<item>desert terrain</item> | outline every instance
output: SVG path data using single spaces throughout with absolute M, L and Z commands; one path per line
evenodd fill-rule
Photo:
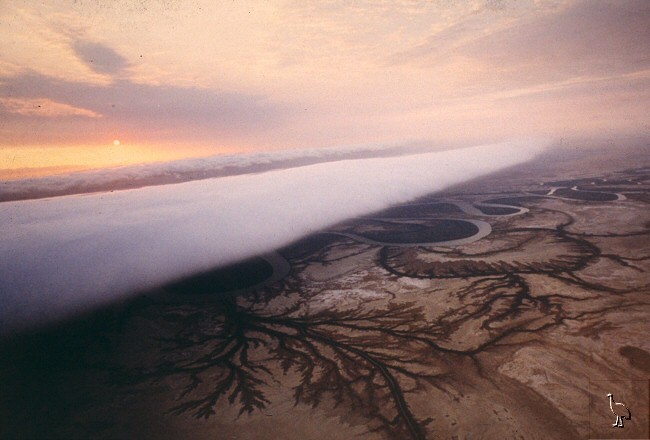
M 57 326 L 13 337 L 0 345 L 0 438 L 389 439 L 526 439 L 649 438 L 650 378 L 650 165 L 647 147 L 631 154 L 550 152 L 537 161 L 328 228 L 270 254 L 142 293 L 136 299 Z M 632 411 L 623 428 L 611 427 L 616 418 L 609 408 L 608 393 Z

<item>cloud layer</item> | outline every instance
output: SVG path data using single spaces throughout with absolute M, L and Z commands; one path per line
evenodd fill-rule
M 377 157 L 395 156 L 433 151 L 429 143 L 413 143 L 396 146 L 377 145 L 308 149 L 222 155 L 200 158 L 183 159 L 174 161 L 118 167 L 37 178 L 30 178 L 3 182 L 0 186 L 0 202 L 48 197 L 81 193 L 136 188 L 147 186 L 184 182 L 186 181 L 262 172 L 277 169 L 309 165 L 321 162 Z
M 0 204 L 0 305 L 0 335 L 56 320 L 116 300 L 139 290 L 275 249 L 301 237 L 348 218 L 372 212 L 532 158 L 541 150 L 541 142 L 521 142 L 399 157 L 362 159 L 324 163 L 257 174 L 219 178 L 110 193 L 80 195 Z

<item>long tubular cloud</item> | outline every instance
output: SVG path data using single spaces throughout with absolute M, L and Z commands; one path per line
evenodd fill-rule
M 34 326 L 58 320 L 178 278 L 270 251 L 342 220 L 376 211 L 533 158 L 543 147 L 543 142 L 531 141 L 473 147 L 464 149 L 389 158 L 375 158 L 323 163 L 256 174 L 218 178 L 115 192 L 65 196 L 56 198 L 0 203 L 0 335 L 6 335 Z
M 262 172 L 278 169 L 302 166 L 323 162 L 376 157 L 386 157 L 431 152 L 423 142 L 397 146 L 377 145 L 289 150 L 266 152 L 243 153 L 228 155 L 217 155 L 209 157 L 185 159 L 162 163 L 151 163 L 85 171 L 61 175 L 6 181 L 0 187 L 0 202 L 38 198 L 121 189 L 131 189 L 147 186 L 176 183 L 210 178 Z

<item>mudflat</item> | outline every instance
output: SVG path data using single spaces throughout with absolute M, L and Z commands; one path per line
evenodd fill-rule
M 0 348 L 0 437 L 26 438 L 365 439 L 489 438 L 645 438 L 649 437 L 650 327 L 650 167 L 644 161 L 585 154 L 581 156 L 546 158 L 406 204 L 336 225 L 277 251 L 281 264 L 260 257 L 216 273 L 214 293 L 209 274 L 144 293 L 136 300 L 54 328 L 5 341 Z M 617 429 L 609 406 L 608 393 L 629 408 L 633 416 Z M 450 246 L 449 239 L 471 237 L 477 230 L 473 222 L 489 223 L 489 235 Z M 249 284 L 256 287 L 237 295 L 219 295 L 230 289 L 245 290 Z M 205 297 L 200 303 L 182 299 L 199 293 Z M 288 264 L 281 279 L 272 275 Z

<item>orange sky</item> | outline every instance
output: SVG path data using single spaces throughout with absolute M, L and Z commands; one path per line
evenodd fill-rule
M 405 142 L 428 139 L 436 146 L 490 142 L 525 136 L 547 137 L 646 135 L 650 133 L 650 11 L 649 1 L 441 1 L 320 1 L 222 2 L 206 1 L 118 0 L 111 2 L 75 0 L 53 2 L 6 0 L 0 3 L 0 170 L 26 170 L 49 167 L 97 167 L 238 151 Z

